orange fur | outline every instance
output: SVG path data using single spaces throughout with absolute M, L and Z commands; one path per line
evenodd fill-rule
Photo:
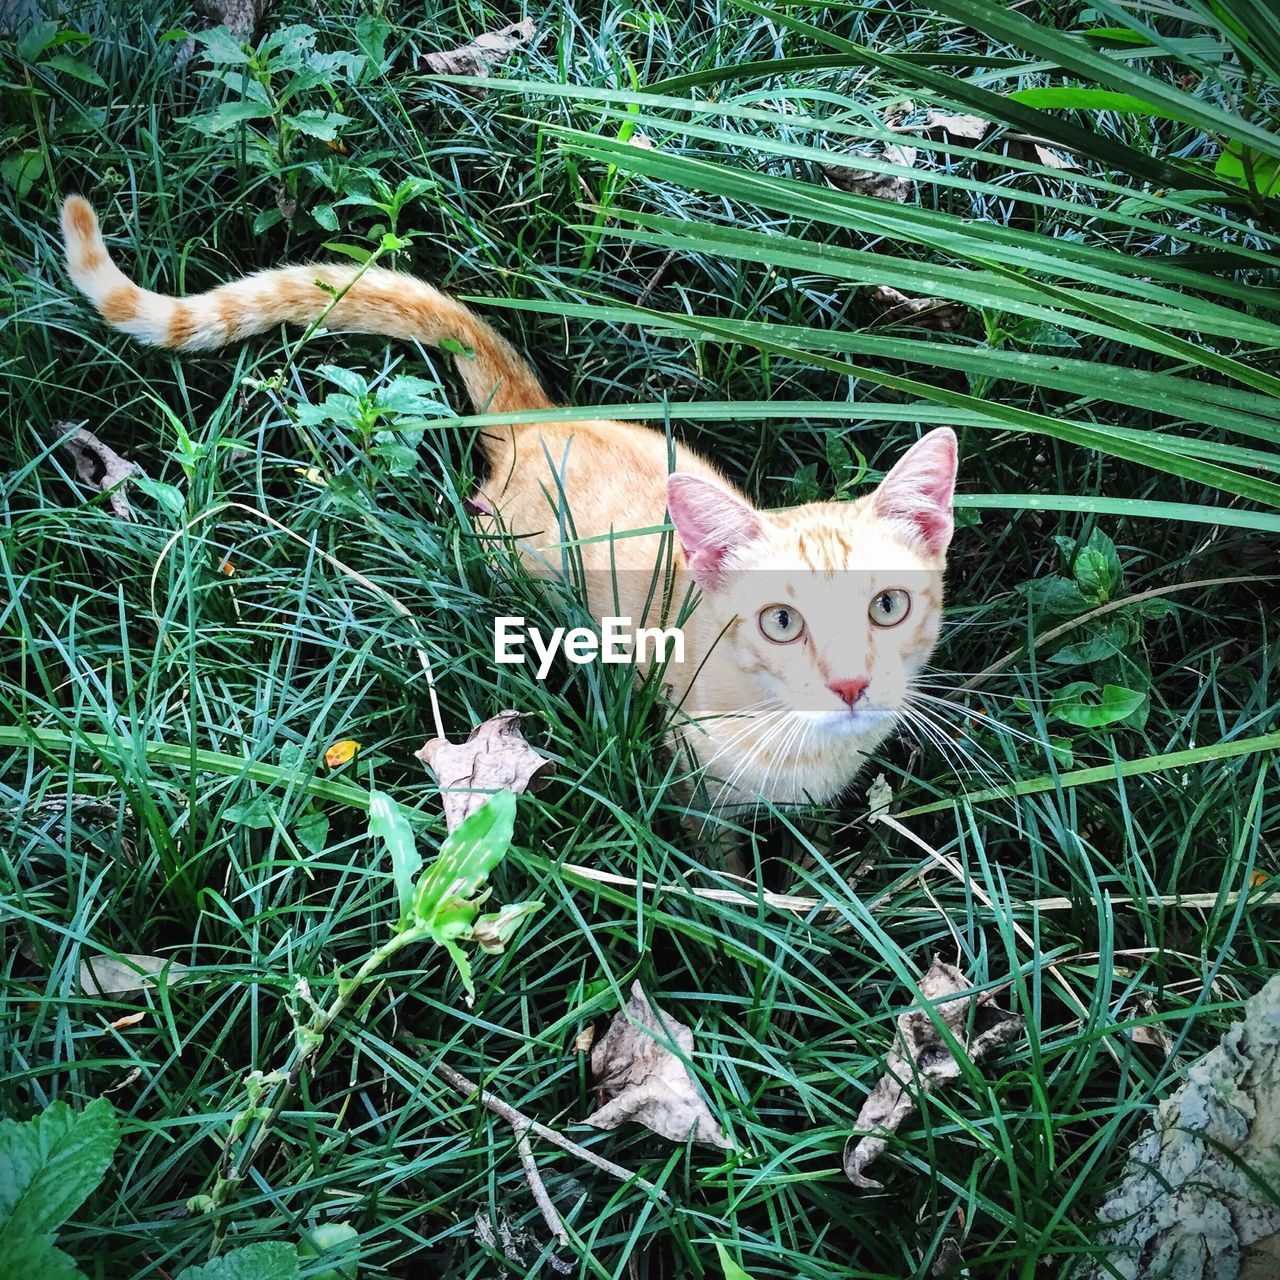
M 670 625 L 689 589 L 701 587 L 702 600 L 684 625 L 685 662 L 665 673 L 678 711 L 672 739 L 714 779 L 713 804 L 726 809 L 765 796 L 777 802 L 832 799 L 853 780 L 867 753 L 889 732 L 937 638 L 955 459 L 954 437 L 944 428 L 920 441 L 874 494 L 849 504 L 817 503 L 786 511 L 758 512 L 706 460 L 648 427 L 605 419 L 492 426 L 480 436 L 489 466 L 484 495 L 535 573 L 556 574 L 570 558 L 580 564 L 594 614 L 630 616 L 637 625 Z M 108 322 L 147 342 L 177 349 L 210 349 L 286 323 L 379 334 L 437 345 L 450 338 L 472 352 L 454 358 L 474 408 L 506 413 L 553 408 L 531 367 L 489 323 L 417 277 L 327 263 L 266 271 L 181 300 L 155 294 L 128 281 L 108 255 L 90 206 L 75 196 L 64 204 L 63 227 L 70 274 Z M 782 643 L 765 634 L 764 613 L 778 604 L 803 621 L 803 637 Z M 875 608 L 886 592 L 907 592 L 912 610 L 895 626 L 876 624 Z M 627 532 L 664 526 L 670 510 L 677 537 Z M 666 590 L 654 590 L 655 574 L 667 574 Z

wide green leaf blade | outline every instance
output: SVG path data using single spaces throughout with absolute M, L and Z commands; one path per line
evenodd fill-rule
M 184 1268 L 177 1276 L 175 1280 L 295 1280 L 299 1274 L 299 1262 L 297 1250 L 293 1245 L 282 1243 L 262 1242 L 236 1248 L 202 1265 Z
M 23 1123 L 9 1118 L 0 1120 L 0 1259 L 12 1241 L 50 1236 L 74 1213 L 103 1178 L 120 1139 L 119 1126 L 112 1104 L 100 1097 L 78 1112 L 63 1102 L 52 1103 L 41 1115 Z

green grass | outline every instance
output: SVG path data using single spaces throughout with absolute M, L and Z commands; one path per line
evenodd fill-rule
M 210 135 L 184 123 L 231 92 L 173 67 L 182 6 L 68 5 L 60 19 L 90 79 L 4 44 L 0 137 L 31 166 L 0 185 L 6 287 L 0 343 L 0 1099 L 14 1116 L 111 1091 L 125 1135 L 109 1177 L 59 1238 L 90 1276 L 159 1279 L 205 1257 L 213 1241 L 292 1240 L 311 1222 L 347 1219 L 361 1232 L 361 1277 L 537 1275 L 476 1240 L 477 1212 L 543 1232 L 508 1125 L 444 1089 L 429 1068 L 442 1061 L 666 1191 L 666 1203 L 535 1140 L 535 1156 L 573 1240 L 560 1254 L 583 1277 L 720 1276 L 716 1240 L 754 1277 L 925 1276 L 944 1236 L 959 1237 L 974 1276 L 1069 1276 L 1092 1251 L 1094 1211 L 1145 1116 L 1280 961 L 1280 906 L 1272 896 L 1280 825 L 1278 573 L 1277 201 L 1214 170 L 1224 137 L 1237 136 L 1263 171 L 1274 154 L 1279 61 L 1258 18 L 1247 67 L 1213 23 L 1134 9 L 1157 33 L 1123 61 L 1062 33 L 1128 21 L 1117 7 L 942 3 L 766 10 L 754 3 L 632 4 L 539 13 L 540 39 L 483 101 L 415 70 L 414 57 L 522 16 L 433 3 L 388 13 L 386 65 L 301 89 L 297 106 L 342 113 L 341 153 L 309 135 L 260 153 L 246 128 Z M 809 912 L 630 885 L 727 888 L 706 840 L 681 827 L 653 689 L 632 689 L 622 668 L 560 667 L 546 684 L 491 660 L 494 613 L 562 624 L 573 604 L 493 560 L 467 514 L 478 427 L 439 355 L 364 338 L 267 336 L 238 351 L 176 359 L 109 333 L 74 294 L 58 260 L 56 204 L 71 189 L 93 197 L 112 247 L 148 285 L 193 291 L 247 270 L 410 235 L 389 258 L 465 296 L 482 297 L 564 401 L 614 405 L 682 435 L 769 506 L 861 489 L 925 426 L 948 421 L 962 435 L 962 522 L 950 560 L 948 625 L 931 676 L 937 722 L 898 737 L 836 811 L 761 815 L 749 831 L 763 886 L 816 900 Z M 528 711 L 531 741 L 557 761 L 558 782 L 518 805 L 515 849 L 494 877 L 495 901 L 543 900 L 506 956 L 477 958 L 475 1006 L 442 953 L 402 952 L 353 1015 L 336 1024 L 240 1189 L 215 1216 L 187 1212 L 188 1198 L 209 1192 L 247 1074 L 288 1062 L 299 978 L 319 998 L 390 935 L 396 891 L 362 809 L 373 783 L 411 811 L 428 850 L 444 835 L 436 788 L 411 753 L 435 733 L 417 647 L 428 653 L 451 737 L 506 706 Z M 839 1155 L 903 1007 L 936 952 L 1026 1015 L 1029 1034 L 909 1120 L 877 1167 L 885 1194 L 854 1192 Z M 595 1102 L 578 1032 L 604 1022 L 634 977 L 694 1032 L 698 1080 L 737 1150 L 672 1147 L 634 1127 L 603 1135 L 581 1124 Z M 1010 88 L 1066 83 L 1144 96 L 1168 114 L 999 108 L 1080 160 L 1078 173 L 925 139 L 906 206 L 834 192 L 817 163 L 880 139 L 891 103 L 983 109 Z M 325 364 L 383 386 L 405 372 L 441 383 L 410 470 L 349 416 L 298 422 L 333 390 Z M 48 433 L 60 421 L 84 422 L 150 474 L 127 525 L 71 478 Z M 192 968 L 165 988 L 122 1001 L 85 996 L 76 979 L 83 956 L 110 950 L 160 954 Z M 960 334 L 878 327 L 863 285 L 882 280 L 970 305 Z M 307 21 L 326 52 L 377 46 L 378 25 L 331 0 L 276 6 L 267 30 Z M 1079 680 L 1146 693 L 1140 712 L 1101 730 L 1061 720 L 1062 690 Z M 1101 596 L 1069 585 L 1080 547 L 1117 554 Z M 1037 646 L 1036 638 L 1105 601 L 1168 589 L 1156 605 L 1111 610 Z M 344 198 L 377 196 L 371 176 L 420 183 L 395 216 Z M 868 822 L 865 789 L 882 772 L 899 825 Z M 355 762 L 331 777 L 322 752 L 344 737 L 363 744 Z M 1133 1039 L 1137 1027 L 1163 1029 L 1172 1052 Z M 227 500 L 268 512 L 302 542 L 270 527 Z M 625 878 L 597 883 L 566 863 Z

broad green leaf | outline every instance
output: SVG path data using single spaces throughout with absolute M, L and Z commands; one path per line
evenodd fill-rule
M 53 42 L 58 30 L 58 23 L 52 20 L 44 19 L 32 23 L 20 37 L 17 48 L 19 57 L 28 62 L 34 62 L 44 50 L 48 48 Z
M 245 64 L 250 60 L 241 44 L 235 40 L 225 26 L 219 26 L 194 35 L 195 40 L 204 46 L 206 55 L 210 61 L 216 64 Z
M 0 1276 L 14 1280 L 86 1280 L 85 1274 L 70 1257 L 42 1236 L 6 1241 L 0 1239 Z
M 364 398 L 368 393 L 368 387 L 365 379 L 357 372 L 336 365 L 322 364 L 316 370 L 317 375 L 339 387 L 341 391 L 346 393 L 357 400 Z
M 328 204 L 314 206 L 310 211 L 311 215 L 315 222 L 324 230 L 331 232 L 338 230 L 338 220 L 332 205 Z
M 243 100 L 221 104 L 213 113 L 188 117 L 187 122 L 190 126 L 200 132 L 211 135 L 222 133 L 247 122 L 270 118 L 272 114 L 270 106 L 263 103 Z
M 30 1237 L 51 1236 L 78 1208 L 103 1178 L 119 1142 L 119 1127 L 112 1104 L 101 1097 L 89 1103 L 82 1111 L 75 1111 L 64 1102 L 53 1102 L 40 1116 L 25 1122 L 0 1118 L 0 1259 L 12 1242 Z
M 1076 682 L 1054 694 L 1047 710 L 1047 718 L 1060 720 L 1081 728 L 1103 728 L 1124 720 L 1140 708 L 1147 700 L 1146 693 L 1109 684 L 1104 686 L 1095 702 L 1093 695 L 1098 694 L 1097 685 L 1087 682 Z
M 414 901 L 414 878 L 422 864 L 412 829 L 396 802 L 390 795 L 371 789 L 369 795 L 369 829 L 372 836 L 383 841 L 391 855 L 393 875 L 399 908 L 399 926 L 406 927 Z
M 50 67 L 102 89 L 108 88 L 106 83 L 96 70 L 82 59 L 66 53 L 57 53 L 45 59 L 43 65 Z
M 298 1251 L 294 1246 L 282 1243 L 256 1243 L 234 1249 L 202 1265 L 184 1268 L 174 1280 L 297 1280 L 299 1273 Z
M 18 201 L 24 200 L 30 193 L 34 185 L 45 172 L 46 163 L 43 151 L 35 149 L 25 149 L 5 157 L 0 162 L 0 175 L 8 186 L 12 188 Z
M 322 141 L 332 141 L 337 138 L 340 129 L 351 122 L 351 118 L 336 112 L 328 112 L 318 109 L 309 109 L 286 116 L 286 122 L 298 132 Z
M 437 856 L 429 863 L 419 880 L 413 902 L 413 914 L 416 920 L 430 928 L 435 928 L 438 914 L 447 911 L 451 902 L 470 900 L 507 853 L 513 836 L 516 796 L 512 791 L 499 791 L 472 813 L 444 840 Z
M 1123 571 L 1114 543 L 1101 529 L 1095 527 L 1086 545 L 1080 549 L 1071 568 L 1082 593 L 1093 603 L 1100 604 L 1111 600 L 1122 583 Z
M 346 1222 L 320 1224 L 304 1231 L 297 1251 L 302 1259 L 323 1258 L 331 1252 L 341 1261 L 341 1265 L 312 1275 L 308 1280 L 357 1280 L 359 1255 L 359 1233 L 350 1223 Z
M 252 830 L 263 830 L 275 826 L 276 805 L 268 793 L 260 792 L 232 804 L 222 811 L 221 820 Z
M 324 813 L 317 810 L 311 810 L 301 815 L 294 823 L 294 835 L 298 842 L 309 852 L 317 856 L 323 853 L 327 845 L 329 829 L 329 819 Z

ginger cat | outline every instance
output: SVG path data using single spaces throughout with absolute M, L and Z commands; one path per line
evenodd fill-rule
M 685 660 L 665 671 L 677 709 L 672 744 L 704 768 L 712 803 L 720 811 L 757 803 L 831 802 L 850 785 L 870 751 L 891 732 L 938 637 L 946 551 L 952 535 L 957 442 L 950 429 L 933 430 L 908 450 L 874 491 L 853 503 L 814 503 L 783 511 L 759 511 L 707 461 L 652 428 L 601 420 L 491 427 L 483 438 L 489 476 L 481 498 L 519 540 L 524 559 L 537 573 L 555 571 L 569 526 L 577 540 L 592 614 L 668 624 L 690 586 L 702 597 L 684 625 Z M 88 202 L 73 196 L 64 203 L 62 221 L 69 274 L 107 322 L 146 343 L 182 350 L 211 350 L 284 324 L 322 323 L 326 330 L 373 333 L 435 345 L 452 338 L 473 354 L 454 357 L 460 377 L 477 412 L 553 409 L 533 370 L 496 331 L 463 305 L 415 277 L 378 268 L 322 264 L 271 269 L 181 300 L 134 285 L 111 260 Z M 653 533 L 611 537 L 666 525 L 669 514 L 676 545 Z M 661 573 L 673 575 L 664 613 Z

